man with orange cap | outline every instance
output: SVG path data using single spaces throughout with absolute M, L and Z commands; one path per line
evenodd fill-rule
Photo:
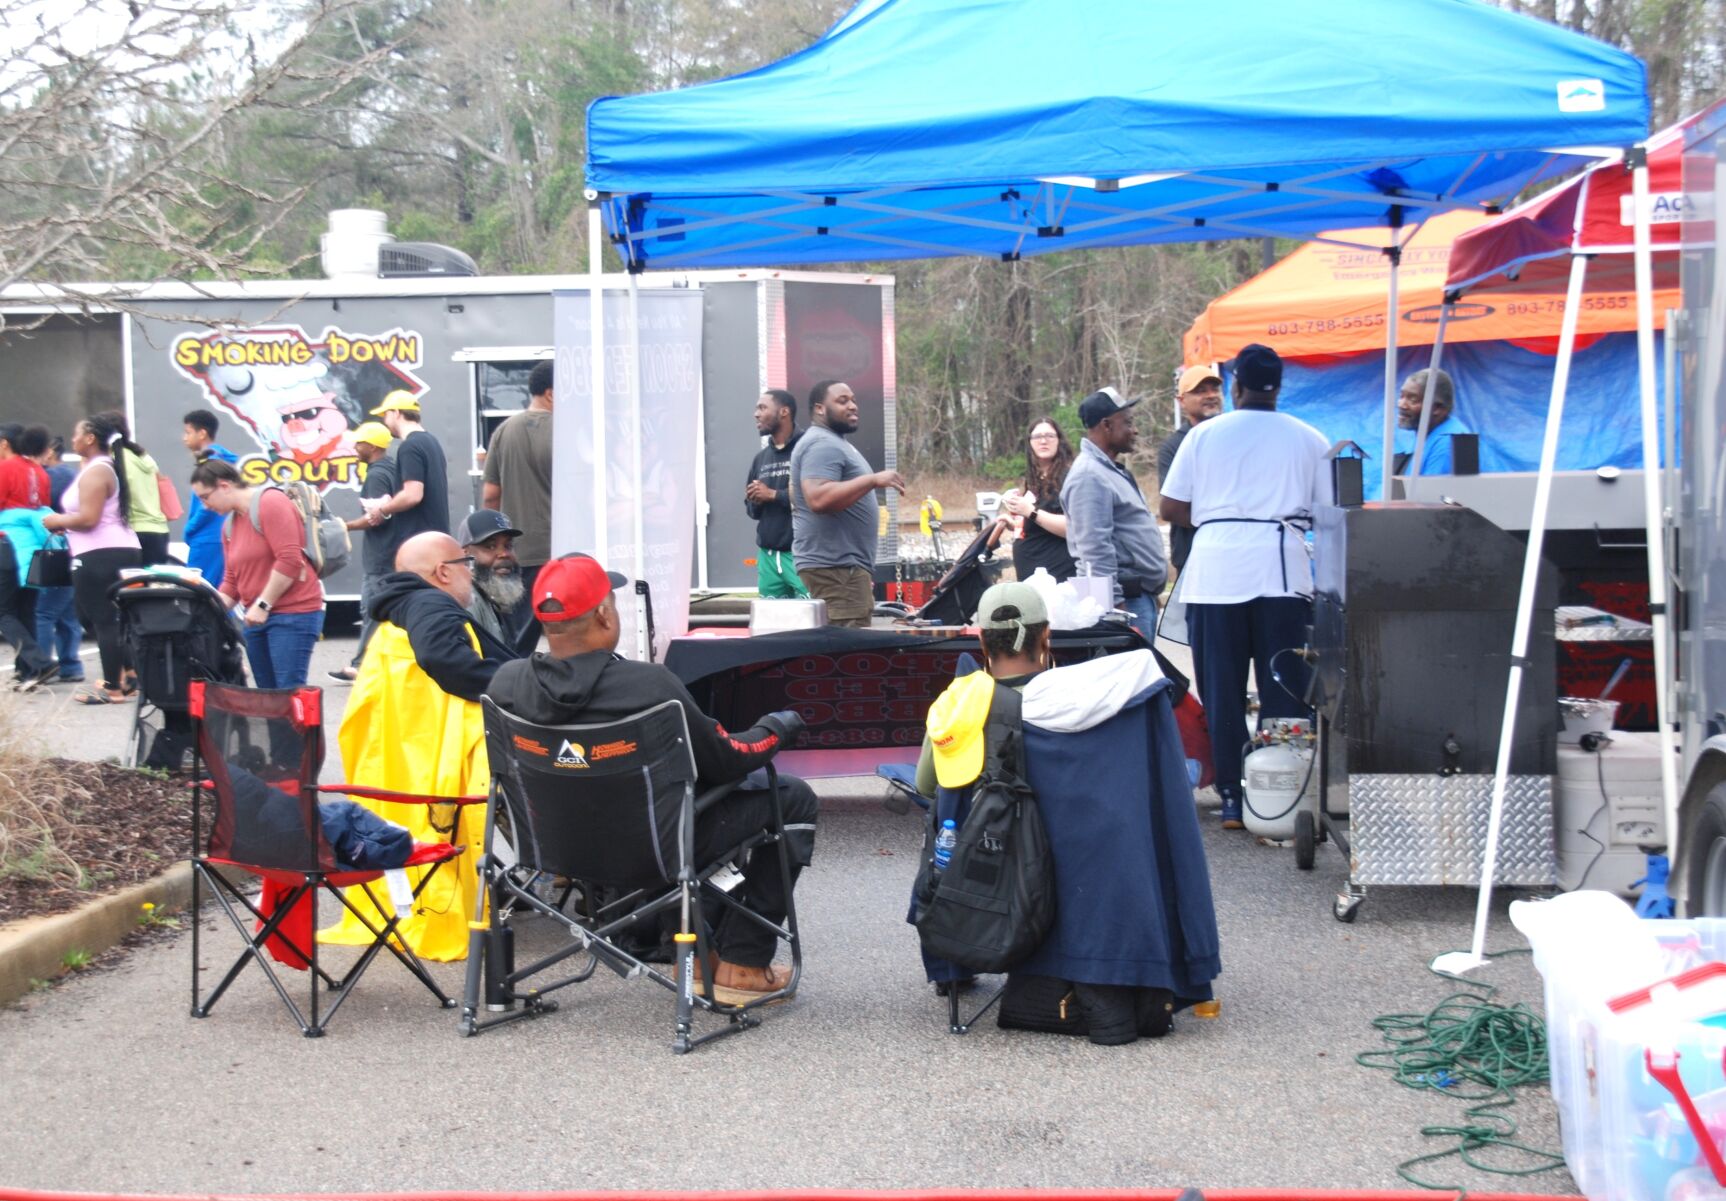
M 1177 382 L 1177 404 L 1180 414 L 1180 425 L 1158 448 L 1158 471 L 1159 487 L 1168 477 L 1178 449 L 1188 433 L 1196 426 L 1220 413 L 1222 408 L 1221 376 L 1214 363 L 1185 367 Z M 1184 568 L 1191 550 L 1194 532 L 1190 527 L 1172 526 L 1169 532 L 1169 563 L 1178 571 Z

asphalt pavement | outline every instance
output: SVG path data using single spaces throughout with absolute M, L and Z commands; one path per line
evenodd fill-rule
M 1077 1039 L 1000 1031 L 989 1018 L 965 1038 L 946 1033 L 944 1004 L 923 984 L 914 932 L 902 920 L 920 838 L 916 818 L 884 811 L 873 780 L 825 781 L 816 861 L 797 890 L 807 947 L 805 980 L 796 1001 L 769 1012 L 762 1027 L 681 1057 L 670 1054 L 671 994 L 602 973 L 565 994 L 559 1012 L 468 1039 L 396 963 L 379 961 L 321 1040 L 303 1040 L 259 975 L 250 970 L 204 1021 L 188 1016 L 191 942 L 186 931 L 162 933 L 0 1013 L 0 1184 L 24 1188 L 155 1192 L 994 1187 L 1398 1188 L 1396 1163 L 1438 1148 L 1418 1128 L 1462 1120 L 1460 1101 L 1401 1088 L 1353 1058 L 1381 1044 L 1369 1022 L 1378 1013 L 1428 1010 L 1456 987 L 1425 969 L 1434 953 L 1467 945 L 1474 893 L 1465 889 L 1372 889 L 1355 925 L 1334 922 L 1329 907 L 1346 869 L 1333 848 L 1321 847 L 1316 871 L 1298 872 L 1290 853 L 1204 823 L 1223 945 L 1222 1017 L 1208 1022 L 1184 1013 L 1167 1039 L 1105 1049 Z M 46 751 L 92 759 L 120 753 L 130 716 L 123 708 L 79 709 L 54 692 L 16 700 Z M 1427 1169 L 1430 1179 L 1476 1190 L 1575 1192 L 1563 1170 L 1509 1181 L 1448 1162 Z M 1514 1107 L 1521 1142 L 1557 1149 L 1556 1109 L 1544 1089 L 1529 1088 Z M 1500 960 L 1477 974 L 1500 989 L 1498 1001 L 1540 1003 L 1539 983 L 1526 956 Z M 239 940 L 206 916 L 205 966 L 225 965 Z M 320 645 L 315 679 L 351 654 L 351 638 Z M 1498 902 L 1489 947 L 1522 946 Z M 461 965 L 435 966 L 445 990 L 460 994 Z M 335 723 L 345 690 L 332 686 L 325 705 Z

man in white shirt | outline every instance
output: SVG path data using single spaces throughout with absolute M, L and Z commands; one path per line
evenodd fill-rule
M 1282 374 L 1281 358 L 1269 347 L 1252 343 L 1241 350 L 1233 363 L 1232 410 L 1193 428 L 1182 442 L 1161 490 L 1160 515 L 1175 525 L 1193 527 L 1196 532 L 1178 592 L 1186 607 L 1197 683 L 1212 733 L 1213 757 L 1223 828 L 1242 828 L 1242 747 L 1247 738 L 1245 707 L 1248 665 L 1255 669 L 1263 717 L 1311 717 L 1304 699 L 1309 670 L 1298 654 L 1281 652 L 1304 646 L 1312 617 L 1312 579 L 1305 539 L 1315 505 L 1330 502 L 1323 464 L 1328 442 L 1313 426 L 1275 410 Z

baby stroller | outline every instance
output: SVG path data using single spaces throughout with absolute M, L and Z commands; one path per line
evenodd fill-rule
M 1002 565 L 993 558 L 994 548 L 990 541 L 994 526 L 985 524 L 936 584 L 927 601 L 910 616 L 914 620 L 945 625 L 966 625 L 972 620 L 983 593 L 1000 577 Z
M 192 730 L 188 707 L 188 683 L 194 678 L 242 686 L 246 683 L 243 634 L 237 619 L 225 609 L 216 588 L 200 577 L 170 566 L 124 572 L 109 594 L 120 612 L 122 634 L 138 673 L 139 695 L 126 763 L 166 771 L 179 771 L 192 747 Z

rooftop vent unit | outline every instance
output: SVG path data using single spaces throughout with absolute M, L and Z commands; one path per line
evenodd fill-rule
M 479 274 L 476 264 L 467 254 L 455 248 L 434 243 L 414 242 L 398 242 L 378 246 L 378 277 L 383 278 L 405 278 L 435 276 L 475 276 Z

